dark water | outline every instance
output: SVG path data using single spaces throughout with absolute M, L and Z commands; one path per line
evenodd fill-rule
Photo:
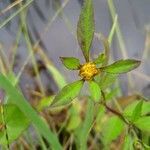
M 54 63 L 61 73 L 66 76 L 67 81 L 73 81 L 77 75 L 73 73 L 69 72 L 64 68 L 59 60 L 59 56 L 74 56 L 78 57 L 82 59 L 82 55 L 79 49 L 78 44 L 76 38 L 76 28 L 77 22 L 81 7 L 82 1 L 76 0 L 69 0 L 64 9 L 63 13 L 54 20 L 48 29 L 46 33 L 42 36 L 41 45 L 49 57 Z M 141 59 L 144 52 L 147 30 L 150 30 L 150 0 L 113 0 L 118 14 L 118 18 L 123 36 L 126 48 L 127 56 L 131 58 Z M 29 9 L 28 18 L 28 24 L 31 37 L 33 41 L 37 40 L 39 35 L 43 33 L 44 29 L 49 21 L 53 18 L 57 10 L 57 5 L 62 3 L 64 2 L 60 0 L 55 1 L 49 0 L 36 0 Z M 112 21 L 107 2 L 107 0 L 94 0 L 96 29 L 96 32 L 100 32 L 106 36 L 108 36 L 112 25 Z M 150 62 L 147 55 L 147 59 L 142 60 L 142 65 L 136 71 L 140 73 L 138 76 L 137 73 L 132 74 L 132 79 L 135 90 L 142 92 L 146 96 L 150 95 L 150 90 L 149 86 L 150 82 L 149 76 L 150 72 L 149 66 Z M 18 27 L 18 17 L 15 17 L 12 21 L 0 30 L 0 42 L 3 46 L 3 48 L 8 55 L 12 54 L 11 53 L 11 48 L 15 40 L 16 35 Z M 21 38 L 18 51 L 18 55 L 20 62 L 17 64 L 16 73 L 22 65 L 28 54 L 23 38 Z M 112 55 L 115 60 L 123 58 L 120 48 L 118 48 L 117 40 L 114 38 L 111 50 Z M 102 45 L 96 40 L 94 40 L 92 48 L 93 54 L 98 54 L 102 48 Z M 121 85 L 125 95 L 128 91 L 127 87 L 127 81 L 126 76 L 122 75 L 121 78 Z M 22 85 L 27 82 L 31 83 L 33 82 L 31 78 L 23 74 L 22 79 Z M 1 10 L 9 4 L 9 1 L 0 0 L 0 6 Z M 12 10 L 1 16 L 0 21 L 4 20 L 8 16 L 16 10 Z M 64 20 L 66 16 L 70 23 L 70 29 L 67 25 Z M 47 83 L 48 78 L 44 76 L 43 78 L 43 82 Z M 53 90 L 57 88 L 50 83 Z M 142 75 L 146 75 L 147 79 Z M 148 51 L 150 50 L 149 46 Z M 57 4 L 55 2 L 59 2 Z

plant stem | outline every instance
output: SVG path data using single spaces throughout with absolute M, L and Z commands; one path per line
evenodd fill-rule
M 103 100 L 101 103 L 104 107 L 105 106 L 106 109 L 117 116 L 122 120 L 128 125 L 130 125 L 130 124 L 127 120 L 122 114 L 122 113 L 119 112 L 113 109 L 106 104 L 105 95 L 105 94 L 102 90 L 102 94 Z

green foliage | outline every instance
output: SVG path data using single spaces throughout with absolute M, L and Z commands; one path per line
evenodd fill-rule
M 102 139 L 105 145 L 109 144 L 110 142 L 111 144 L 111 141 L 116 139 L 120 134 L 124 128 L 124 124 L 118 117 L 114 116 L 112 117 L 110 117 L 106 123 L 104 125 L 102 133 L 103 137 Z
M 138 120 L 134 122 L 135 127 L 136 126 L 143 131 L 148 132 L 150 135 L 150 116 L 145 116 L 138 119 Z
M 132 139 L 131 135 L 127 134 L 125 137 L 125 138 L 122 149 L 125 150 L 135 150 L 133 146 L 133 137 Z
M 119 60 L 112 64 L 108 66 L 101 68 L 101 70 L 106 72 L 116 74 L 125 73 L 130 71 L 136 68 L 140 65 L 140 61 L 131 59 L 126 59 L 128 60 Z
M 105 61 L 106 57 L 104 53 L 103 53 L 99 54 L 99 55 L 94 61 L 94 63 L 98 65 L 99 64 L 101 64 Z
M 81 121 L 80 112 L 80 105 L 79 101 L 75 101 L 69 111 L 69 119 L 66 129 L 67 127 L 67 131 L 72 131 L 76 129 L 80 124 L 82 120 Z
M 133 115 L 134 110 L 135 112 L 140 114 L 140 112 L 136 111 L 138 108 L 141 112 L 141 116 L 145 115 L 149 113 L 150 113 L 150 109 L 149 109 L 150 107 L 150 103 L 142 100 L 141 99 L 139 103 L 139 99 L 138 102 L 136 99 L 136 101 L 132 103 L 126 107 L 123 114 L 124 114 L 124 117 L 125 115 L 128 119 L 133 120 L 131 119 Z
M 63 143 L 64 149 L 71 149 L 74 143 L 77 149 L 86 150 L 90 144 L 90 149 L 95 148 L 91 147 L 96 143 L 104 145 L 104 149 L 109 149 L 108 145 L 110 144 L 120 136 L 121 138 L 125 136 L 125 138 L 122 149 L 127 150 L 131 150 L 135 147 L 146 145 L 149 141 L 149 137 L 142 139 L 145 131 L 148 137 L 150 132 L 150 120 L 149 113 L 150 103 L 143 100 L 136 101 L 128 106 L 123 110 L 115 98 L 118 93 L 119 86 L 111 86 L 115 81 L 120 73 L 126 73 L 136 68 L 140 65 L 140 61 L 131 59 L 121 60 L 117 61 L 112 64 L 108 65 L 110 52 L 110 48 L 114 33 L 116 30 L 120 43 L 122 44 L 121 49 L 125 49 L 122 43 L 122 39 L 119 33 L 118 27 L 117 16 L 113 15 L 114 20 L 114 24 L 108 38 L 98 33 L 95 34 L 102 42 L 104 47 L 104 53 L 100 53 L 97 58 L 92 61 L 89 54 L 90 52 L 95 29 L 94 24 L 94 17 L 93 0 L 85 0 L 80 15 L 77 27 L 77 39 L 83 54 L 86 61 L 81 65 L 79 59 L 72 57 L 61 57 L 61 61 L 65 67 L 71 70 L 79 70 L 79 75 L 82 79 L 69 84 L 67 84 L 64 78 L 49 60 L 42 50 L 37 48 L 40 40 L 33 46 L 30 39 L 26 22 L 26 15 L 22 10 L 26 8 L 33 0 L 28 0 L 26 4 L 21 4 L 19 9 L 5 21 L 0 26 L 0 28 L 6 24 L 21 11 L 21 23 L 20 30 L 22 29 L 25 40 L 30 53 L 33 64 L 34 71 L 36 72 L 38 86 L 40 90 L 39 94 L 42 98 L 36 107 L 39 112 L 45 109 L 42 113 L 45 114 L 50 126 L 56 132 L 54 133 L 50 130 L 48 125 L 44 119 L 32 107 L 20 92 L 16 85 L 19 81 L 20 73 L 16 79 L 14 72 L 9 70 L 11 72 L 4 71 L 7 75 L 7 77 L 0 75 L 0 87 L 6 92 L 5 105 L 1 106 L 0 123 L 1 127 L 0 136 L 0 144 L 8 144 L 7 140 L 11 143 L 20 136 L 23 131 L 28 127 L 29 123 L 33 124 L 36 129 L 38 135 L 43 149 L 47 149 L 45 143 L 51 145 L 48 148 L 56 150 L 62 149 L 59 139 L 62 135 L 63 131 L 67 132 L 61 142 Z M 33 47 L 39 49 L 37 52 L 41 57 L 47 69 L 51 74 L 59 89 L 61 89 L 56 96 L 47 96 L 47 92 L 44 88 L 40 79 L 40 75 L 34 54 Z M 84 97 L 84 101 L 75 101 L 71 103 L 78 96 L 85 81 L 88 82 L 90 95 Z M 57 17 L 69 0 L 65 1 L 52 20 Z M 117 106 L 117 110 L 112 106 L 107 105 L 108 100 L 114 100 L 114 104 Z M 54 123 L 49 120 L 51 113 L 54 114 Z M 57 123 L 61 120 L 65 121 L 55 125 L 55 114 Z M 65 111 L 66 113 L 57 114 L 60 110 Z M 127 133 L 123 132 L 126 124 Z M 139 141 L 139 133 L 143 136 L 142 137 Z M 81 70 L 81 66 L 85 66 L 87 67 Z M 137 133 L 138 127 L 142 131 Z M 66 15 L 64 21 L 68 21 Z M 112 6 L 112 1 L 108 1 Z M 0 66 L 4 63 L 0 61 Z M 113 116 L 109 115 L 111 111 Z M 85 77 L 89 75 L 89 79 Z M 68 108 L 68 104 L 72 103 Z M 5 67 L 4 65 L 2 71 Z M 22 72 L 24 68 L 20 71 Z
M 90 81 L 89 84 L 90 93 L 93 100 L 96 102 L 100 101 L 101 95 L 101 90 L 99 86 L 96 82 L 92 81 Z
M 34 125 L 37 129 L 40 134 L 42 134 L 52 147 L 54 149 L 61 149 L 61 147 L 57 138 L 56 135 L 51 132 L 48 126 L 43 120 L 41 117 L 39 117 L 37 113 L 31 106 L 20 92 L 9 82 L 5 76 L 1 75 L 0 76 L 0 87 L 4 89 L 7 93 L 10 98 L 10 103 L 11 103 L 15 104 Z
M 100 88 L 104 90 L 112 85 L 116 80 L 118 76 L 118 74 L 113 74 L 107 73 L 101 77 L 99 84 Z
M 90 98 L 88 101 L 88 103 L 87 108 L 85 116 L 85 119 L 77 129 L 76 129 L 75 133 L 77 140 L 76 138 L 77 144 L 77 149 L 79 149 L 86 150 L 87 148 L 87 141 L 88 135 L 93 124 L 94 114 L 94 105 L 93 100 L 92 102 Z
M 79 44 L 86 60 L 88 61 L 89 59 L 89 52 L 91 45 L 94 33 L 94 12 L 93 7 L 92 0 L 85 0 L 84 3 L 84 5 L 81 11 L 78 23 L 77 30 L 77 36 Z
M 37 106 L 37 110 L 40 111 L 41 111 L 46 108 L 50 106 L 53 101 L 54 97 L 55 96 L 51 96 L 47 97 L 44 97 L 42 98 Z
M 27 128 L 29 124 L 29 120 L 27 118 L 20 110 L 16 105 L 12 104 L 7 104 L 2 106 L 1 105 L 0 122 L 0 123 L 3 127 L 1 131 L 0 132 L 0 144 L 5 145 L 10 144 L 19 137 L 22 132 Z M 8 135 L 8 142 L 6 136 L 6 135 Z M 6 127 L 6 128 L 4 127 L 5 125 Z
M 53 104 L 53 106 L 57 106 L 64 105 L 69 103 L 76 97 L 77 97 L 82 87 L 84 82 L 83 80 L 79 80 L 79 81 L 74 82 L 65 86 L 56 96 L 54 99 L 52 106 Z
M 142 111 L 142 109 L 143 101 L 140 101 L 136 106 L 134 110 L 133 111 L 131 118 L 133 122 L 137 120 L 141 117 Z
M 60 57 L 61 60 L 65 67 L 71 70 L 78 70 L 80 66 L 80 63 L 79 59 L 72 57 Z

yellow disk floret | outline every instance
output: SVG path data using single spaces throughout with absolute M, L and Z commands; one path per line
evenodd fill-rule
M 85 80 L 90 80 L 96 75 L 99 73 L 99 69 L 95 67 L 97 66 L 93 63 L 91 62 L 89 62 L 84 64 L 83 64 L 80 69 L 79 75 Z

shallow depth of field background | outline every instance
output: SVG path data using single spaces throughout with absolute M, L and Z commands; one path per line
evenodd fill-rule
M 70 71 L 65 68 L 58 57 L 65 56 L 71 56 L 80 58 L 83 63 L 83 56 L 79 47 L 76 36 L 77 22 L 83 2 L 82 0 L 35 0 L 28 6 L 27 15 L 27 25 L 33 48 L 36 44 L 37 48 L 42 50 L 49 60 L 50 64 L 58 70 L 68 83 L 72 82 L 76 79 L 79 79 L 77 71 Z M 112 0 L 116 10 L 116 15 L 118 16 L 118 20 L 121 38 L 124 40 L 120 43 L 116 34 L 113 37 L 111 49 L 111 58 L 109 63 L 120 59 L 124 59 L 128 58 L 141 60 L 141 64 L 140 67 L 127 74 L 120 75 L 118 82 L 120 92 L 118 95 L 123 97 L 130 96 L 141 95 L 147 99 L 150 99 L 150 24 L 150 0 Z M 21 76 L 19 82 L 19 84 L 24 95 L 31 103 L 33 107 L 37 105 L 40 97 L 38 84 L 37 84 L 32 62 L 32 58 L 22 35 L 21 33 L 18 37 L 20 14 L 14 17 L 4 26 L 0 30 L 0 56 L 3 56 L 3 61 L 4 59 L 7 67 L 12 65 L 15 75 L 21 72 Z M 101 33 L 107 38 L 111 30 L 113 24 L 112 13 L 108 4 L 108 0 L 93 0 L 94 4 L 95 18 L 96 33 Z M 51 96 L 60 90 L 54 79 L 55 77 L 46 68 L 44 57 L 42 57 L 38 54 L 34 55 L 39 70 L 39 74 L 42 82 L 43 87 L 47 96 Z M 18 4 L 4 12 L 3 11 L 15 1 L 11 0 L 0 0 L 0 26 L 8 18 L 19 9 Z M 101 43 L 95 35 L 93 42 L 91 52 L 92 57 L 95 58 L 103 49 L 102 41 Z M 59 115 L 53 118 L 54 124 L 58 121 L 63 122 L 65 111 L 63 116 Z M 81 95 L 87 95 L 87 90 L 85 87 Z M 18 49 L 16 47 L 18 41 Z M 27 0 L 22 1 L 27 2 Z
M 35 0 L 30 6 L 28 13 L 28 24 L 30 36 L 34 43 L 41 38 L 40 45 L 48 56 L 49 58 L 66 78 L 67 82 L 73 81 L 73 79 L 77 77 L 77 73 L 73 73 L 64 68 L 61 63 L 59 59 L 60 56 L 76 56 L 82 59 L 82 55 L 79 49 L 78 44 L 76 38 L 76 27 L 82 3 L 82 0 L 41 0 Z M 128 86 L 127 76 L 123 75 L 120 77 L 121 81 L 121 87 L 123 90 L 124 95 L 131 92 L 132 90 L 136 92 L 142 92 L 146 96 L 150 96 L 150 80 L 149 76 L 150 72 L 149 65 L 150 62 L 149 57 L 150 43 L 149 45 L 150 37 L 150 1 L 146 0 L 123 0 L 125 1 L 114 0 L 114 2 L 118 16 L 118 19 L 123 37 L 125 45 L 125 49 L 122 51 L 118 45 L 118 42 L 114 36 L 113 43 L 111 49 L 112 58 L 115 60 L 123 58 L 134 58 L 138 59 L 142 61 L 141 67 L 137 69 L 131 73 L 131 87 Z M 109 9 L 108 4 L 106 0 L 94 0 L 96 32 L 101 32 L 104 36 L 108 36 L 108 35 L 112 26 L 112 20 Z M 1 50 L 2 48 L 10 59 L 12 53 L 12 48 L 15 44 L 16 36 L 18 28 L 18 17 L 15 17 L 4 27 L 0 31 L 0 40 Z M 19 47 L 17 53 L 16 61 L 15 66 L 15 72 L 17 73 L 21 67 L 28 56 L 28 51 L 23 40 L 20 38 Z M 49 88 L 53 91 L 57 91 L 57 87 L 54 84 L 53 80 L 49 74 L 47 78 L 46 71 L 42 71 L 41 74 L 44 85 Z M 20 81 L 22 89 L 26 91 L 26 86 L 30 87 L 34 86 L 33 79 L 29 76 L 27 72 L 25 71 L 22 76 Z M 92 50 L 93 56 L 96 56 L 102 49 L 102 44 L 95 38 L 93 43 Z M 11 9 L 4 14 L 2 14 L 0 20 L 3 21 L 17 9 L 16 7 Z M 9 0 L 4 1 L 0 1 L 0 6 L 1 10 L 2 10 L 11 3 Z M 60 8 L 64 6 L 64 9 L 60 12 Z

